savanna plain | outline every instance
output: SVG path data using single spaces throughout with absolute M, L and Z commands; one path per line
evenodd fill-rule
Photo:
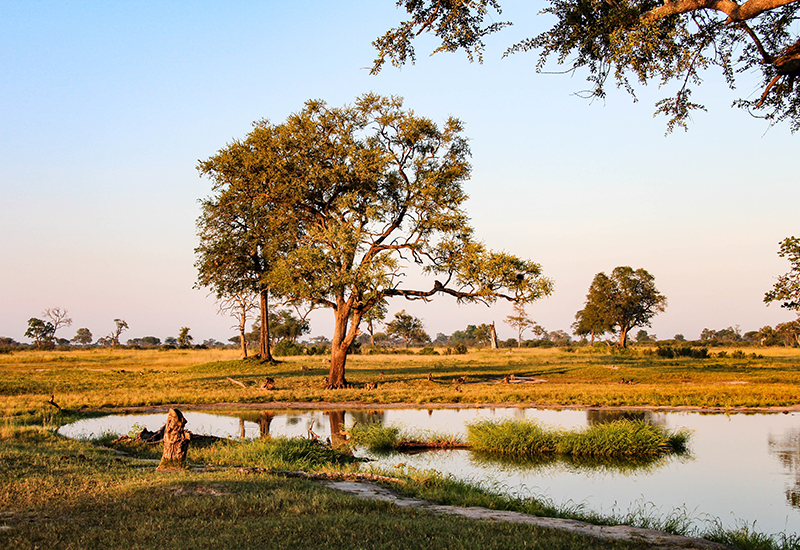
M 158 472 L 153 461 L 161 451 L 137 442 L 112 443 L 118 433 L 89 441 L 69 440 L 55 433 L 59 426 L 79 419 L 120 412 L 213 408 L 223 410 L 305 408 L 477 405 L 690 409 L 715 411 L 798 410 L 800 402 L 800 350 L 780 347 L 712 348 L 705 358 L 660 357 L 645 346 L 620 353 L 604 346 L 574 348 L 475 350 L 463 355 L 351 355 L 347 364 L 348 389 L 331 390 L 323 388 L 328 366 L 319 356 L 286 357 L 275 363 L 239 359 L 235 350 L 154 350 L 98 349 L 62 351 L 23 351 L 0 355 L 0 407 L 4 412 L 0 431 L 0 548 L 319 548 L 645 548 L 636 542 L 612 542 L 530 526 L 469 520 L 360 499 L 331 490 L 317 481 L 287 477 L 281 471 L 356 473 L 361 466 L 346 447 L 336 448 L 305 440 L 223 441 L 189 447 L 189 468 L 180 472 Z M 503 509 L 610 524 L 620 521 L 557 508 L 535 500 L 503 497 L 431 472 L 406 472 L 399 481 L 387 482 L 393 490 L 447 504 Z M 703 536 L 742 548 L 799 548 L 795 538 L 765 538 L 755 533 L 718 531 Z

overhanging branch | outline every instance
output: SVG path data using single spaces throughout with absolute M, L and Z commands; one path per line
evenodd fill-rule
M 664 4 L 644 14 L 642 18 L 645 22 L 657 20 L 669 16 L 692 12 L 701 9 L 710 9 L 724 13 L 729 16 L 727 22 L 745 21 L 756 17 L 762 13 L 800 0 L 749 0 L 740 5 L 732 0 L 683 0 L 673 1 L 665 0 Z

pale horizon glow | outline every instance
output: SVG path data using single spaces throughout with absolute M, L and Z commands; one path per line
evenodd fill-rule
M 517 24 L 489 40 L 484 65 L 470 64 L 462 54 L 428 56 L 430 40 L 419 43 L 418 64 L 368 75 L 374 53 L 370 43 L 404 16 L 391 2 L 307 2 L 84 4 L 6 2 L 0 8 L 0 63 L 4 76 L 0 88 L 5 115 L 0 120 L 0 190 L 2 194 L 0 282 L 0 335 L 23 341 L 28 319 L 52 307 L 66 308 L 74 322 L 57 336 L 70 339 L 80 327 L 88 327 L 96 339 L 114 329 L 113 318 L 124 318 L 130 327 L 121 340 L 152 335 L 164 339 L 188 325 L 196 343 L 211 338 L 224 341 L 235 334 L 232 318 L 221 316 L 206 289 L 194 289 L 197 201 L 210 193 L 210 181 L 197 177 L 196 164 L 250 130 L 253 121 L 266 118 L 278 123 L 316 97 L 338 107 L 367 92 L 405 97 L 405 106 L 440 123 L 450 114 L 464 120 L 472 149 L 473 171 L 466 208 L 479 238 L 489 246 L 537 261 L 555 282 L 554 295 L 528 307 L 529 315 L 548 330 L 569 330 L 595 274 L 622 265 L 647 269 L 669 302 L 666 310 L 645 330 L 666 339 L 678 333 L 695 340 L 703 330 L 740 325 L 742 332 L 794 319 L 794 314 L 762 300 L 777 276 L 788 271 L 788 262 L 776 256 L 780 239 L 799 233 L 794 207 L 800 197 L 794 161 L 797 139 L 785 125 L 772 128 L 730 105 L 737 96 L 761 94 L 759 79 L 744 80 L 733 93 L 712 70 L 692 98 L 709 108 L 695 115 L 689 130 L 664 137 L 665 119 L 652 117 L 653 103 L 674 88 L 641 88 L 636 104 L 622 90 L 610 89 L 606 102 L 588 102 L 573 95 L 586 86 L 581 77 L 534 74 L 535 55 L 523 53 L 501 60 L 503 49 L 542 24 L 530 2 L 505 1 L 503 15 Z M 430 336 L 494 321 L 503 340 L 517 335 L 503 320 L 513 310 L 509 304 L 458 306 L 444 295 L 427 304 L 392 300 L 388 317 L 402 308 L 422 318 Z M 332 314 L 326 311 L 312 314 L 312 336 L 332 334 Z

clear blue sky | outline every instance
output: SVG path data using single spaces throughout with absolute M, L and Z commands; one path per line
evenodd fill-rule
M 730 105 L 735 97 L 761 94 L 756 76 L 732 93 L 714 72 L 692 97 L 710 109 L 695 116 L 690 131 L 664 136 L 665 120 L 652 117 L 654 101 L 674 88 L 644 88 L 635 104 L 623 91 L 611 90 L 606 102 L 588 102 L 572 95 L 586 86 L 580 76 L 536 75 L 534 54 L 500 58 L 505 46 L 533 33 L 547 21 L 536 15 L 537 2 L 505 1 L 503 15 L 517 24 L 490 40 L 484 65 L 471 64 L 460 53 L 429 56 L 431 41 L 421 41 L 418 64 L 368 75 L 374 53 L 370 42 L 402 18 L 393 0 L 261 2 L 37 2 L 8 0 L 0 4 L 0 201 L 0 334 L 22 341 L 28 319 L 55 305 L 68 309 L 75 324 L 58 335 L 70 339 L 78 327 L 88 327 L 97 338 L 112 330 L 114 317 L 124 318 L 131 328 L 122 338 L 175 336 L 181 326 L 190 326 L 196 341 L 233 336 L 232 319 L 217 315 L 213 300 L 193 287 L 197 200 L 210 193 L 210 183 L 198 177 L 195 164 L 248 132 L 253 121 L 264 117 L 278 123 L 313 97 L 339 106 L 368 91 L 404 96 L 407 107 L 440 122 L 451 114 L 464 120 L 472 148 L 474 169 L 467 208 L 478 236 L 489 245 L 538 261 L 556 284 L 555 295 L 528 308 L 529 315 L 549 330 L 568 330 L 595 274 L 622 265 L 647 268 L 670 303 L 648 331 L 664 338 L 679 333 L 695 339 L 704 327 L 719 329 L 738 324 L 745 331 L 792 319 L 793 314 L 762 303 L 764 293 L 789 265 L 776 255 L 780 239 L 799 232 L 796 208 L 800 198 L 796 166 L 798 138 L 785 127 L 771 128 Z M 514 335 L 501 321 L 511 312 L 509 305 L 458 307 L 446 296 L 427 304 L 392 302 L 390 313 L 404 308 L 423 318 L 429 333 L 450 333 L 471 324 L 496 321 L 502 338 Z M 323 311 L 312 318 L 313 335 L 331 335 L 331 314 Z

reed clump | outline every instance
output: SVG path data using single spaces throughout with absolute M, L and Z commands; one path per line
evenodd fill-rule
M 578 457 L 628 458 L 653 457 L 672 453 L 679 454 L 687 452 L 689 432 L 685 430 L 671 431 L 645 422 L 623 419 L 608 423 L 594 425 L 584 429 L 571 431 L 547 427 L 535 421 L 509 419 L 501 421 L 482 420 L 467 425 L 468 436 L 467 440 L 473 449 L 481 452 L 509 456 L 532 456 L 550 454 Z
M 396 426 L 371 423 L 369 424 L 355 424 L 350 431 L 350 444 L 358 446 L 363 446 L 374 452 L 401 451 L 409 451 L 427 449 L 442 449 L 463 448 L 467 446 L 460 438 L 451 435 L 425 432 L 417 434 L 408 433 Z

